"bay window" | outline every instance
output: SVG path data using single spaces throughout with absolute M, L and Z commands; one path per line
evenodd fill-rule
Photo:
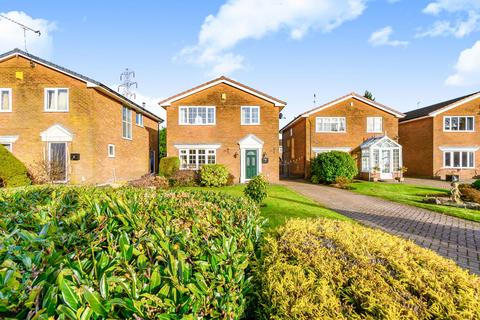
M 180 149 L 179 151 L 180 165 L 180 169 L 185 170 L 198 170 L 202 165 L 207 164 L 216 164 L 216 149 Z
M 186 107 L 179 107 L 179 125 L 214 125 L 216 121 L 215 107 L 197 107 L 190 106 Z
M 316 132 L 346 132 L 346 118 L 344 117 L 317 117 L 316 120 Z

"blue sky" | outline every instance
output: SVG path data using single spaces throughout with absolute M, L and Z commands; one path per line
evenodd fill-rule
M 362 93 L 367 89 L 373 92 L 378 101 L 401 111 L 406 111 L 436 102 L 480 90 L 480 0 L 252 0 L 98 1 L 0 0 L 0 12 L 44 31 L 40 38 L 29 34 L 28 49 L 33 53 L 114 87 L 119 81 L 119 75 L 126 67 L 135 70 L 139 97 L 155 109 L 155 101 L 206 81 L 221 73 L 288 102 L 282 125 L 298 114 L 313 107 L 313 93 L 317 95 L 317 105 L 352 91 Z M 23 48 L 23 33 L 10 23 L 0 18 L 0 51 L 6 51 L 15 47 Z

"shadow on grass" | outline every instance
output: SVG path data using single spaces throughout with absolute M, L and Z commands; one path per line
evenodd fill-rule
M 274 199 L 286 201 L 288 202 L 301 204 L 306 206 L 315 207 L 324 207 L 319 204 L 315 203 L 307 202 L 296 200 L 289 198 L 274 196 L 269 196 L 269 198 Z

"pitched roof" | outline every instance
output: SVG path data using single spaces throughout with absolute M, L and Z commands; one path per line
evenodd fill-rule
M 327 103 L 307 111 L 294 118 L 294 119 L 281 129 L 280 132 L 286 129 L 303 117 L 307 117 L 314 113 L 332 106 L 345 100 L 352 98 L 356 99 L 386 112 L 394 115 L 399 118 L 402 118 L 406 115 L 396 110 L 378 102 L 371 100 L 360 95 L 354 92 L 348 94 Z
M 406 112 L 406 117 L 399 121 L 402 122 L 412 120 L 417 118 L 430 116 L 437 111 L 441 111 L 443 109 L 447 108 L 452 105 L 465 99 L 467 99 L 475 95 L 480 94 L 480 92 L 476 92 L 464 96 L 449 100 L 438 103 L 425 107 Z
M 159 102 L 159 106 L 165 107 L 170 106 L 174 102 L 198 92 L 206 89 L 216 85 L 220 83 L 225 83 L 232 86 L 244 91 L 252 94 L 258 97 L 273 103 L 277 106 L 284 107 L 287 103 L 283 101 L 273 97 L 267 94 L 252 88 L 241 83 L 231 79 L 223 76 L 217 78 L 192 88 L 170 97 L 166 99 Z
M 119 100 L 133 108 L 152 119 L 161 123 L 164 121 L 162 119 L 138 104 L 129 99 L 105 85 L 97 81 L 73 71 L 53 63 L 31 54 L 17 48 L 0 55 L 0 61 L 5 60 L 13 56 L 21 56 L 25 58 L 36 62 L 47 67 L 68 75 L 86 83 L 87 87 L 94 88 L 98 89 Z

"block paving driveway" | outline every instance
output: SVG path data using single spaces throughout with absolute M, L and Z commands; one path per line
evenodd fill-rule
M 407 205 L 392 202 L 378 198 L 357 194 L 349 191 L 318 185 L 313 185 L 300 180 L 283 180 L 282 184 L 322 204 L 326 207 L 371 227 L 379 228 L 389 233 L 412 240 L 419 245 L 432 250 L 445 257 L 453 260 L 460 266 L 480 275 L 480 223 L 465 220 Z

